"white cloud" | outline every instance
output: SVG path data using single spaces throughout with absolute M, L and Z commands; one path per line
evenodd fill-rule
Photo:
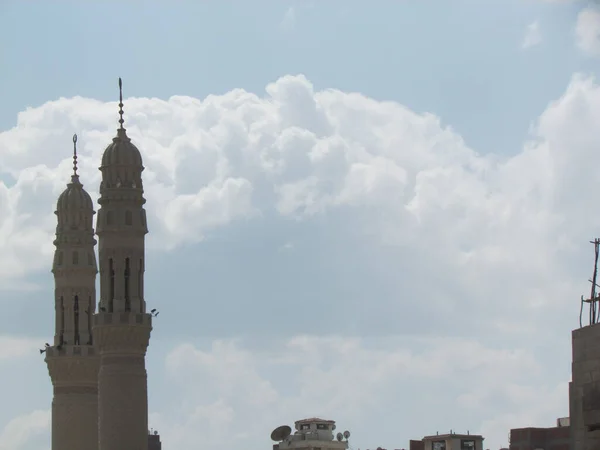
M 578 14 L 575 32 L 578 46 L 581 51 L 590 56 L 600 56 L 600 8 L 595 6 L 591 6 L 584 9 Z
M 371 339 L 336 336 L 313 336 L 302 335 L 279 341 L 254 345 L 238 340 L 214 340 L 207 345 L 179 344 L 166 356 L 164 385 L 168 387 L 168 408 L 150 414 L 149 424 L 157 429 L 164 445 L 186 450 L 197 448 L 199 443 L 218 450 L 240 445 L 253 450 L 262 448 L 272 429 L 281 424 L 311 416 L 322 416 L 336 420 L 340 429 L 353 431 L 352 446 L 361 447 L 405 448 L 407 441 L 451 426 L 457 430 L 483 433 L 490 448 L 506 444 L 506 430 L 516 425 L 548 425 L 568 408 L 566 380 L 556 382 L 529 348 L 488 347 L 474 340 L 459 338 L 415 337 L 402 336 Z M 50 411 L 36 411 L 16 418 L 7 423 L 1 433 L 0 450 L 43 450 L 49 441 Z M 375 434 L 365 423 L 380 424 Z M 150 378 L 162 375 L 152 371 Z
M 349 250 L 367 247 L 369 264 L 397 281 L 386 299 L 377 298 L 377 279 L 366 286 L 356 316 L 375 314 L 371 328 L 392 334 L 381 322 L 392 320 L 395 334 L 404 330 L 402 319 L 415 324 L 413 333 L 438 335 L 434 343 L 383 341 L 374 344 L 360 339 L 303 337 L 289 340 L 283 348 L 255 351 L 231 342 L 216 342 L 210 351 L 182 346 L 168 358 L 173 382 L 187 388 L 182 405 L 154 416 L 153 421 L 172 446 L 187 449 L 204 429 L 207 443 L 232 446 L 251 438 L 264 440 L 273 426 L 311 414 L 325 414 L 359 432 L 363 418 L 403 404 L 405 391 L 426 392 L 428 388 L 419 386 L 440 371 L 448 371 L 443 381 L 455 384 L 443 401 L 444 411 L 453 411 L 459 402 L 463 416 L 438 416 L 436 421 L 406 422 L 420 427 L 479 427 L 489 441 L 502 445 L 509 426 L 548 425 L 566 410 L 565 376 L 555 373 L 556 362 L 550 358 L 544 361 L 516 342 L 565 341 L 576 320 L 578 294 L 584 290 L 590 255 L 588 239 L 598 234 L 600 211 L 593 208 L 599 187 L 600 137 L 595 131 L 600 120 L 600 88 L 590 77 L 574 76 L 563 96 L 551 104 L 535 123 L 530 140 L 508 157 L 469 149 L 456 131 L 442 126 L 436 115 L 415 113 L 401 105 L 334 90 L 315 91 L 304 77 L 285 76 L 268 86 L 264 97 L 239 90 L 201 100 L 185 97 L 126 100 L 128 133 L 143 152 L 152 252 L 179 247 L 243 221 L 257 221 L 263 228 L 282 219 L 317 227 L 324 218 L 338 218 L 336 234 L 345 238 L 341 250 L 319 242 L 323 254 L 336 253 L 338 264 L 358 256 Z M 25 282 L 34 271 L 49 268 L 54 226 L 53 203 L 69 177 L 70 137 L 75 130 L 80 135 L 81 177 L 94 198 L 99 181 L 98 160 L 114 133 L 116 104 L 78 98 L 57 100 L 20 113 L 16 128 L 0 134 L 0 180 L 0 220 L 0 282 Z M 315 314 L 293 316 L 293 307 L 274 322 L 286 321 L 289 330 L 306 315 L 328 333 L 340 320 Z M 281 233 L 276 244 L 294 243 L 288 258 L 300 254 L 307 237 Z M 349 284 L 348 275 L 326 273 L 334 283 Z M 341 313 L 350 308 L 342 294 L 336 303 Z M 427 311 L 427 324 L 420 324 L 414 311 Z M 443 334 L 462 334 L 464 339 L 439 338 Z M 292 380 L 292 386 L 277 384 L 282 380 Z M 410 409 L 422 404 L 411 399 Z M 258 237 L 266 240 L 271 228 Z M 464 355 L 476 355 L 465 363 Z
M 319 216 L 342 214 L 354 237 L 376 247 L 381 245 L 402 248 L 392 265 L 418 254 L 420 265 L 410 263 L 406 276 L 414 281 L 435 265 L 438 307 L 452 309 L 460 304 L 475 314 L 492 314 L 495 330 L 532 330 L 542 304 L 561 309 L 565 298 L 579 291 L 580 273 L 570 278 L 574 266 L 565 260 L 588 260 L 582 243 L 595 233 L 600 222 L 600 214 L 589 210 L 598 179 L 592 168 L 597 163 L 600 138 L 592 131 L 600 118 L 599 87 L 589 78 L 575 77 L 564 96 L 548 108 L 540 118 L 531 140 L 511 158 L 491 155 L 470 150 L 455 131 L 442 126 L 433 114 L 417 114 L 398 104 L 332 90 L 316 92 L 303 76 L 286 76 L 269 85 L 264 98 L 239 90 L 201 100 L 178 96 L 165 101 L 156 99 L 127 99 L 127 131 L 144 153 L 146 193 L 150 227 L 149 244 L 154 251 L 201 240 L 211 231 L 239 221 L 264 220 L 276 216 L 308 222 Z M 116 104 L 76 98 L 57 100 L 21 113 L 16 127 L 0 135 L 0 174 L 15 182 L 0 183 L 0 280 L 16 282 L 34 271 L 50 267 L 55 218 L 52 213 L 56 197 L 63 188 L 70 171 L 69 140 L 74 130 L 80 132 L 80 170 L 83 182 L 94 198 L 99 181 L 98 163 L 103 149 L 113 136 Z M 511 297 L 520 309 L 520 321 L 514 321 L 502 306 Z M 416 283 L 401 284 L 407 295 L 424 295 Z M 576 214 L 586 214 L 587 221 L 569 220 Z
M 227 224 L 233 217 L 251 216 L 254 211 L 252 204 L 252 186 L 248 180 L 241 178 L 229 178 L 221 183 L 216 183 L 200 189 L 196 194 L 183 194 L 175 197 L 168 205 L 164 212 L 164 219 L 167 230 L 183 239 L 193 242 L 201 239 L 198 228 L 200 223 L 205 227 L 216 227 Z
M 542 36 L 540 26 L 537 20 L 528 25 L 521 45 L 523 49 L 528 49 L 535 46 L 539 45 L 542 41 Z
M 296 21 L 296 10 L 294 6 L 290 6 L 286 11 L 279 25 L 280 29 L 284 31 L 290 31 L 294 29 Z
M 48 435 L 50 424 L 50 410 L 44 411 L 34 411 L 28 414 L 17 417 L 9 422 L 0 433 L 0 450 L 48 450 Z
M 292 242 L 287 242 L 283 244 L 279 247 L 279 249 L 280 251 L 285 252 L 289 251 L 293 251 L 294 247 L 294 243 Z
M 454 426 L 485 433 L 487 445 L 505 445 L 507 428 L 519 424 L 536 425 L 552 424 L 557 409 L 568 409 L 566 383 L 552 385 L 543 380 L 547 375 L 535 360 L 535 355 L 524 349 L 488 348 L 478 343 L 464 339 L 388 338 L 375 341 L 355 338 L 299 336 L 262 350 L 251 350 L 238 341 L 214 341 L 209 349 L 200 349 L 186 343 L 173 350 L 167 358 L 168 384 L 179 388 L 170 395 L 186 395 L 176 412 L 152 415 L 152 424 L 159 424 L 163 442 L 184 450 L 195 448 L 201 435 L 203 444 L 219 450 L 243 444 L 248 448 L 259 448 L 275 426 L 309 416 L 322 416 L 335 419 L 340 429 L 348 428 L 354 431 L 353 446 L 385 446 L 389 448 L 404 448 L 407 440 L 422 437 L 445 418 L 446 412 L 434 406 L 439 402 L 461 409 L 463 417 L 454 416 Z M 384 423 L 377 432 L 379 441 L 373 441 L 373 431 L 360 426 L 365 416 L 374 423 L 395 408 L 411 411 L 410 416 L 387 433 Z M 402 401 L 397 392 L 407 385 L 426 394 Z M 499 395 L 506 400 L 491 413 L 490 406 Z M 511 412 L 519 415 L 511 423 Z M 276 378 L 286 381 L 274 385 Z
M 3 360 L 7 360 L 31 354 L 40 348 L 40 342 L 33 339 L 22 338 L 18 338 L 7 336 L 0 336 L 0 364 Z

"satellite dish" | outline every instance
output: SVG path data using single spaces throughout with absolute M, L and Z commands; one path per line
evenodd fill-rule
M 284 425 L 277 427 L 271 434 L 271 439 L 274 441 L 278 442 L 282 441 L 288 437 L 291 433 L 291 429 L 288 425 Z
M 343 436 L 347 439 L 349 438 L 351 434 L 350 433 L 350 432 L 346 430 L 345 432 L 344 430 Z
M 338 432 L 337 435 L 337 440 L 341 442 L 343 438 L 343 434 L 340 432 Z

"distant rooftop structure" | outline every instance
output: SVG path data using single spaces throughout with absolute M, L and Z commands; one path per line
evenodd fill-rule
M 451 431 L 447 434 L 438 434 L 430 436 L 425 436 L 422 441 L 424 450 L 483 450 L 483 436 L 470 434 L 459 434 Z
M 162 448 L 162 444 L 157 430 L 150 429 L 148 432 L 148 450 L 161 450 Z
M 536 427 L 518 428 L 510 430 L 510 439 L 509 450 L 515 450 L 546 449 L 553 449 L 568 450 L 572 448 L 570 422 L 570 418 L 559 418 L 557 421 L 557 426 L 545 428 Z
M 296 425 L 301 424 L 321 423 L 331 424 L 335 424 L 335 421 L 318 418 L 309 418 L 305 419 L 299 420 L 295 422 Z
M 273 450 L 285 450 L 289 449 L 300 450 L 344 450 L 348 449 L 348 440 L 350 436 L 350 431 L 338 432 L 335 436 L 336 425 L 334 421 L 314 417 L 295 421 L 295 431 L 292 435 L 292 428 L 286 425 L 278 426 L 271 434 L 271 439 L 277 443 L 273 445 Z
M 570 417 L 564 417 L 562 418 L 558 418 L 557 421 L 557 427 L 569 427 L 570 425 Z

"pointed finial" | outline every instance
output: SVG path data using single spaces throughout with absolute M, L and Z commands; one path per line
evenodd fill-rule
M 123 116 L 124 112 L 123 111 L 123 105 L 122 84 L 122 80 L 119 76 L 119 93 L 120 97 L 119 108 L 119 113 L 120 117 L 119 121 L 120 125 L 120 129 L 124 129 L 123 125 L 124 121 Z
M 77 140 L 77 136 L 75 133 L 73 136 L 73 146 L 74 144 L 73 151 L 73 177 L 77 177 L 77 145 L 76 147 Z

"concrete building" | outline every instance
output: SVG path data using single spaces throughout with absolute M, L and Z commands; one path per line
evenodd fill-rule
M 53 345 L 47 344 L 43 350 L 54 390 L 52 406 L 52 450 L 161 450 L 160 436 L 148 431 L 147 376 L 145 366 L 145 356 L 152 328 L 152 314 L 147 312 L 144 298 L 145 236 L 148 232 L 144 207 L 143 187 L 141 174 L 144 169 L 140 152 L 130 140 L 124 127 L 121 82 L 119 78 L 120 96 L 118 133 L 104 152 L 101 164 L 100 206 L 96 227 L 99 243 L 100 298 L 97 312 L 95 285 L 97 270 L 93 223 L 94 209 L 92 200 L 81 184 L 77 171 L 76 135 L 73 139 L 73 173 L 71 180 L 57 202 L 56 248 L 52 269 L 55 281 L 55 333 Z
M 423 440 L 410 440 L 409 443 L 409 450 L 424 450 L 424 444 Z
M 510 433 L 510 443 L 509 450 L 533 450 L 537 449 L 552 450 L 570 450 L 570 432 L 569 427 L 562 427 L 540 428 L 529 427 L 527 428 L 512 429 Z
M 284 425 L 279 427 L 274 430 L 271 435 L 271 439 L 277 442 L 273 446 L 273 450 L 285 450 L 289 449 L 300 450 L 344 450 L 348 449 L 348 440 L 351 434 L 347 431 L 339 432 L 334 436 L 334 432 L 336 429 L 335 421 L 316 418 L 310 418 L 301 420 L 295 422 L 295 431 L 292 435 L 290 426 Z
M 483 442 L 484 438 L 480 435 L 461 434 L 451 433 L 450 434 L 427 436 L 423 438 L 423 450 L 483 450 Z
M 155 432 L 150 432 L 148 436 L 148 450 L 161 450 L 162 446 L 158 432 L 154 431 Z
M 538 448 L 562 450 L 600 450 L 600 314 L 599 310 L 600 298 L 596 291 L 598 287 L 598 261 L 600 254 L 600 238 L 590 242 L 595 246 L 595 264 L 592 279 L 589 280 L 592 286 L 590 297 L 586 299 L 581 298 L 580 319 L 580 328 L 573 330 L 571 335 L 572 351 L 571 381 L 569 385 L 569 418 L 558 419 L 556 428 L 526 428 L 511 430 L 511 450 L 521 450 Z M 584 304 L 588 305 L 588 325 L 583 324 Z
M 558 418 L 556 427 L 542 428 L 536 428 L 532 427 L 515 429 L 510 429 L 510 441 L 509 450 L 533 450 L 537 449 L 552 450 L 569 450 L 571 447 L 571 432 L 568 420 Z
M 512 429 L 510 433 L 510 450 L 600 450 L 600 323 L 592 323 L 572 331 L 572 354 L 571 381 L 569 385 L 569 417 L 557 419 L 557 426 L 548 428 L 536 428 L 532 427 Z
M 569 385 L 571 442 L 571 449 L 576 450 L 600 450 L 600 324 L 596 323 L 572 331 L 572 379 Z

